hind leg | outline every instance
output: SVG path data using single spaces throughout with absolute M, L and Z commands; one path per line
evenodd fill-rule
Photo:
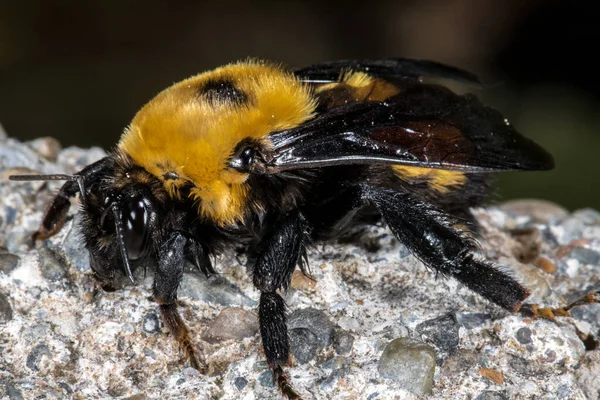
M 511 311 L 519 310 L 523 301 L 530 295 L 529 291 L 510 276 L 491 263 L 476 255 L 477 247 L 457 218 L 427 203 L 413 199 L 407 193 L 386 189 L 364 186 L 362 192 L 363 199 L 374 204 L 393 233 L 416 256 L 428 266 L 444 275 L 453 277 L 480 295 L 500 306 Z

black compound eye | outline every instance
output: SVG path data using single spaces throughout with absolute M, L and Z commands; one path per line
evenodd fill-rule
M 122 210 L 122 215 L 125 234 L 124 239 L 125 246 L 127 250 L 127 255 L 130 260 L 136 260 L 142 257 L 146 252 L 150 226 L 149 215 L 147 207 L 144 201 L 139 198 L 133 198 L 126 203 Z
M 249 172 L 251 166 L 254 161 L 256 150 L 252 147 L 241 147 L 234 155 L 230 162 L 230 167 L 235 169 L 241 172 Z

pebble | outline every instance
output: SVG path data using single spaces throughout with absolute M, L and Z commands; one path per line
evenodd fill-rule
M 532 336 L 531 338 L 532 333 L 530 329 L 526 327 L 521 328 L 516 331 L 515 336 L 519 343 L 523 344 L 527 344 L 532 343 Z
M 178 298 L 188 297 L 223 306 L 254 307 L 258 303 L 248 297 L 236 286 L 220 275 L 214 275 L 209 278 L 193 273 L 185 273 L 178 291 Z
M 509 400 L 509 398 L 506 392 L 504 391 L 484 391 L 479 394 L 475 399 L 476 400 Z
M 41 271 L 44 278 L 50 281 L 54 282 L 58 282 L 63 280 L 68 277 L 67 272 L 68 267 L 62 259 L 53 251 L 48 248 L 44 247 L 39 249 L 38 253 Z
M 246 387 L 248 382 L 246 378 L 242 377 L 236 377 L 233 382 L 234 386 L 240 391 L 241 391 Z
M 345 331 L 339 329 L 335 331 L 333 339 L 333 347 L 337 354 L 342 355 L 346 355 L 350 353 L 352 349 L 354 343 L 354 339 L 353 335 Z
M 580 220 L 586 225 L 595 225 L 600 224 L 600 212 L 596 210 L 589 208 L 585 208 L 574 211 L 572 215 L 576 218 Z
M 500 207 L 501 210 L 514 217 L 519 216 L 529 216 L 534 223 L 545 224 L 556 222 L 564 218 L 568 215 L 568 210 L 557 204 L 549 201 L 529 199 L 522 199 L 505 202 Z
M 8 274 L 14 270 L 18 265 L 20 260 L 19 256 L 6 252 L 0 251 L 0 272 Z
M 16 388 L 14 384 L 8 380 L 0 379 L 0 397 L 4 399 L 3 395 L 8 396 L 8 400 L 22 400 L 24 399 L 23 395 L 20 390 Z
M 0 293 L 0 322 L 4 322 L 4 323 L 9 321 L 12 320 L 13 316 L 13 311 L 11 306 L 8 300 L 7 296 L 2 293 Z
M 326 314 L 320 310 L 312 308 L 294 310 L 288 317 L 288 330 L 291 331 L 295 329 L 306 329 L 314 334 L 318 348 L 325 348 L 331 344 L 333 332 L 333 325 Z
M 89 252 L 83 243 L 83 241 L 79 229 L 82 217 L 80 213 L 76 213 L 73 219 L 73 221 L 63 243 L 65 254 L 69 257 L 71 261 L 80 271 L 85 272 L 90 271 Z
M 202 339 L 210 343 L 216 343 L 229 340 L 241 340 L 247 337 L 252 337 L 258 332 L 259 326 L 258 318 L 255 312 L 240 308 L 230 307 L 222 310 L 218 316 L 212 320 L 202 334 Z
M 39 371 L 41 366 L 40 364 L 43 356 L 51 358 L 51 354 L 47 344 L 43 343 L 39 343 L 33 348 L 27 356 L 26 360 L 26 364 L 28 368 L 34 371 Z
M 385 348 L 379 361 L 378 370 L 382 378 L 394 380 L 402 388 L 419 396 L 424 396 L 432 392 L 432 388 L 436 362 L 436 352 L 432 347 L 422 342 L 405 337 L 396 339 L 389 343 Z
M 40 155 L 46 159 L 51 161 L 55 161 L 62 147 L 60 143 L 57 139 L 50 137 L 43 137 L 30 141 L 26 143 Z
M 583 264 L 587 264 L 597 266 L 595 265 L 600 265 L 600 253 L 594 250 L 588 248 L 582 247 L 575 247 L 570 253 L 570 257 L 574 258 Z
M 274 387 L 273 373 L 269 370 L 267 370 L 259 375 L 258 379 L 261 385 L 265 387 L 272 388 Z
M 473 329 L 481 326 L 487 322 L 491 320 L 491 315 L 487 313 L 471 313 L 455 312 L 454 315 L 458 324 L 466 329 Z
M 160 327 L 159 319 L 156 313 L 152 312 L 150 312 L 145 314 L 142 320 L 142 328 L 144 332 L 151 334 L 157 333 L 159 331 Z
M 440 317 L 428 320 L 420 324 L 416 327 L 416 331 L 420 334 L 425 341 L 434 344 L 437 348 L 438 362 L 442 362 L 449 355 L 453 353 L 457 350 L 459 342 L 459 325 L 454 314 L 447 314 Z
M 290 329 L 288 334 L 289 338 L 290 350 L 296 359 L 300 364 L 305 364 L 314 359 L 319 349 L 318 338 L 313 332 L 305 328 Z

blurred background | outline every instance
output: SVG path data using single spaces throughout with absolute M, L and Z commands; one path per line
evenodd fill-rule
M 156 93 L 172 83 L 202 71 L 249 56 L 266 58 L 294 68 L 326 60 L 352 58 L 403 57 L 430 59 L 458 66 L 478 73 L 489 85 L 476 93 L 505 114 L 522 133 L 534 139 L 556 156 L 557 169 L 549 173 L 506 173 L 500 179 L 503 198 L 546 198 L 569 208 L 600 207 L 600 64 L 597 53 L 600 46 L 600 30 L 594 2 L 525 0 L 429 0 L 342 2 L 311 1 L 301 2 L 267 1 L 244 2 L 228 1 L 165 1 L 159 0 L 103 2 L 28 0 L 18 1 L 0 0 L 0 121 L 9 135 L 24 140 L 51 135 L 65 145 L 114 147 L 121 132 L 139 108 Z

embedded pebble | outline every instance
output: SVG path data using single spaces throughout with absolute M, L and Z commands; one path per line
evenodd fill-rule
M 13 319 L 13 312 L 10 304 L 8 300 L 7 296 L 0 292 L 0 322 L 7 322 Z
M 17 389 L 13 383 L 7 380 L 0 378 L 0 398 L 6 398 L 2 396 L 7 396 L 9 400 L 23 400 L 24 398 L 22 392 L 18 389 Z
M 142 321 L 142 327 L 144 332 L 152 334 L 158 332 L 160 329 L 159 319 L 157 314 L 153 312 L 150 312 L 145 314 Z
M 260 375 L 258 379 L 260 383 L 262 386 L 271 388 L 274 387 L 273 373 L 269 370 L 267 371 L 266 371 L 261 374 Z
M 484 391 L 477 396 L 475 400 L 509 400 L 509 397 L 505 391 Z
M 56 161 L 57 156 L 62 148 L 61 144 L 57 139 L 50 137 L 41 137 L 26 143 L 43 157 L 51 161 Z
M 512 216 L 526 216 L 530 218 L 532 222 L 536 223 L 545 224 L 556 222 L 564 218 L 568 215 L 568 210 L 557 204 L 549 201 L 534 199 L 522 199 L 518 200 L 514 200 L 503 203 L 500 207 L 501 210 Z
M 457 322 L 456 317 L 452 314 L 448 314 L 440 317 L 425 321 L 417 326 L 416 330 L 422 337 L 426 341 L 435 345 L 439 351 L 436 353 L 438 357 L 438 361 L 443 361 L 444 358 L 456 351 L 459 343 L 459 325 Z
M 68 277 L 67 272 L 68 267 L 60 257 L 55 253 L 47 247 L 39 248 L 39 257 L 40 267 L 42 272 L 42 276 L 46 279 L 50 281 L 55 282 L 62 281 Z
M 531 338 L 532 333 L 530 329 L 526 327 L 523 327 L 518 330 L 515 334 L 516 339 L 522 344 L 527 344 L 532 343 L 532 336 Z
M 346 355 L 350 353 L 352 349 L 354 343 L 354 339 L 353 335 L 349 333 L 342 330 L 336 330 L 333 339 L 333 346 L 337 354 L 342 355 Z
M 473 329 L 479 327 L 487 322 L 491 320 L 491 315 L 487 313 L 471 313 L 456 312 L 454 315 L 458 324 L 466 329 Z
M 240 340 L 245 338 L 254 336 L 259 330 L 258 318 L 255 312 L 239 308 L 232 308 L 224 308 L 217 317 L 212 320 L 202 334 L 202 339 L 210 343 L 216 343 L 229 340 Z
M 17 255 L 6 252 L 0 252 L 0 272 L 8 274 L 14 270 L 18 265 L 21 258 Z
M 419 396 L 423 396 L 429 394 L 432 390 L 436 361 L 436 352 L 432 347 L 422 342 L 407 338 L 398 338 L 389 343 L 385 348 L 379 361 L 378 370 L 382 378 L 394 380 L 401 387 Z
M 27 356 L 26 363 L 28 368 L 34 371 L 39 371 L 41 367 L 42 357 L 45 356 L 50 359 L 52 355 L 47 344 L 45 343 L 39 343 L 33 348 Z
M 570 256 L 578 261 L 583 264 L 596 265 L 600 265 L 600 252 L 595 251 L 584 247 L 577 247 L 570 251 Z
M 74 218 L 63 244 L 65 253 L 71 260 L 78 270 L 85 272 L 90 271 L 89 252 L 83 243 L 83 240 L 79 231 L 79 225 L 81 221 L 81 214 L 77 213 Z M 69 226 L 65 225 L 65 229 Z
M 234 380 L 234 384 L 236 388 L 240 391 L 244 389 L 247 385 L 248 382 L 246 378 L 242 377 L 236 377 Z
M 255 306 L 256 302 L 245 295 L 239 288 L 223 277 L 219 275 L 214 275 L 209 278 L 196 274 L 188 273 L 184 275 L 178 290 L 178 298 L 188 297 L 210 303 L 226 306 L 251 307 Z
M 288 333 L 289 338 L 290 350 L 296 359 L 301 364 L 305 364 L 314 359 L 319 348 L 319 339 L 313 332 L 305 328 L 296 328 L 294 329 L 290 329 Z
M 310 308 L 294 310 L 288 317 L 288 330 L 291 331 L 295 329 L 306 329 L 313 333 L 316 339 L 316 343 L 319 348 L 324 348 L 330 345 L 333 332 L 333 325 L 326 314 L 321 310 Z

